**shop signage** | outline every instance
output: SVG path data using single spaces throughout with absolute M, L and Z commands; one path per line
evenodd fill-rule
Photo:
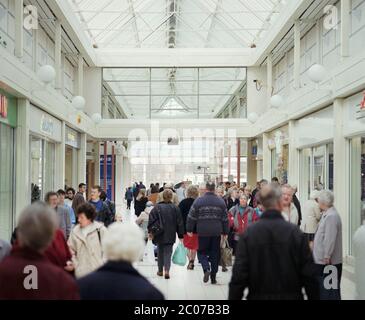
M 7 118 L 8 114 L 8 100 L 6 96 L 2 95 L 0 95 L 0 117 L 3 118 Z
M 44 133 L 49 135 L 53 135 L 54 133 L 54 124 L 52 119 L 47 117 L 48 116 L 42 115 L 41 121 L 41 125 L 40 130 Z
M 68 145 L 75 148 L 80 148 L 80 139 L 81 141 L 80 133 L 79 133 L 76 131 L 67 126 L 66 125 L 65 140 L 66 145 Z

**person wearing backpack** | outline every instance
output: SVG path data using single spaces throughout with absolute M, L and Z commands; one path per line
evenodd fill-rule
M 181 242 L 183 241 L 184 233 L 184 228 L 182 216 L 180 210 L 176 205 L 172 203 L 173 199 L 173 191 L 169 189 L 165 189 L 163 192 L 163 202 L 156 205 L 150 214 L 147 230 L 154 244 L 158 245 L 158 270 L 157 275 L 161 277 L 164 275 L 166 280 L 170 278 L 171 257 L 174 243 L 176 242 L 176 233 Z
M 88 203 L 80 205 L 77 209 L 77 217 L 78 223 L 72 230 L 68 242 L 72 255 L 72 259 L 75 269 L 75 274 L 77 278 L 83 277 L 99 268 L 104 263 L 102 247 L 102 243 L 107 230 L 103 224 L 94 220 L 97 214 L 94 206 Z
M 229 226 L 233 233 L 232 246 L 234 255 L 236 251 L 236 245 L 238 241 L 241 234 L 245 232 L 250 225 L 260 219 L 252 207 L 248 206 L 248 197 L 244 194 L 242 194 L 239 199 L 239 203 L 230 209 L 228 213 Z

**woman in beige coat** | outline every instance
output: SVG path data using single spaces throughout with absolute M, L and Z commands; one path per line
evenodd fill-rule
M 317 190 L 313 190 L 310 195 L 310 199 L 305 202 L 303 206 L 303 223 L 301 228 L 304 233 L 308 239 L 310 246 L 312 247 L 314 239 L 315 234 L 317 231 L 319 222 L 321 218 L 321 212 L 317 201 L 316 201 L 319 193 Z
M 72 259 L 75 267 L 75 274 L 78 279 L 94 271 L 104 264 L 102 248 L 102 243 L 107 229 L 101 223 L 94 221 L 96 214 L 95 208 L 87 202 L 77 208 L 77 215 L 78 223 L 71 232 L 68 242 L 72 255 Z

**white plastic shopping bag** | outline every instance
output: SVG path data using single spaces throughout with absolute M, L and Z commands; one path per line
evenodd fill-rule
M 144 254 L 143 261 L 149 263 L 155 263 L 154 246 L 152 242 L 152 240 L 148 240 L 147 245 L 146 243 Z

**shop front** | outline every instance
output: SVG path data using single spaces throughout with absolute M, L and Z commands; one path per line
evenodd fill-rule
M 5 92 L 0 90 L 0 238 L 3 239 L 9 240 L 14 226 L 14 211 L 15 191 L 14 176 L 15 172 L 14 168 L 15 160 L 15 152 L 14 148 L 15 142 L 15 130 L 17 123 L 17 99 L 13 97 Z
M 54 191 L 56 187 L 56 170 L 60 171 L 57 165 L 57 149 L 62 140 L 62 125 L 61 121 L 32 105 L 30 107 L 30 155 L 30 192 L 31 202 L 42 200 L 48 191 Z
M 333 105 L 309 115 L 297 121 L 294 134 L 296 148 L 299 149 L 299 179 L 300 183 L 299 188 L 299 194 L 302 201 L 308 200 L 312 190 L 334 189 L 334 156 L 333 135 L 334 137 Z
M 349 246 L 348 251 L 349 255 L 353 255 L 352 240 L 356 231 L 365 221 L 365 113 L 365 109 L 361 107 L 361 102 L 365 102 L 365 95 L 362 93 L 352 96 L 346 100 L 344 105 L 345 111 L 345 136 L 347 137 L 349 154 L 349 170 L 348 174 L 349 186 L 349 240 Z
M 72 187 L 76 189 L 79 183 L 78 178 L 78 166 L 80 158 L 79 156 L 81 144 L 81 134 L 75 130 L 67 126 L 66 125 L 65 132 L 65 180 L 64 185 L 65 183 L 65 188 Z
M 270 133 L 269 135 L 268 146 L 270 150 L 271 154 L 271 178 L 276 177 L 279 179 L 279 183 L 284 184 L 288 182 L 288 177 L 289 155 L 289 141 L 288 126 L 285 126 Z

